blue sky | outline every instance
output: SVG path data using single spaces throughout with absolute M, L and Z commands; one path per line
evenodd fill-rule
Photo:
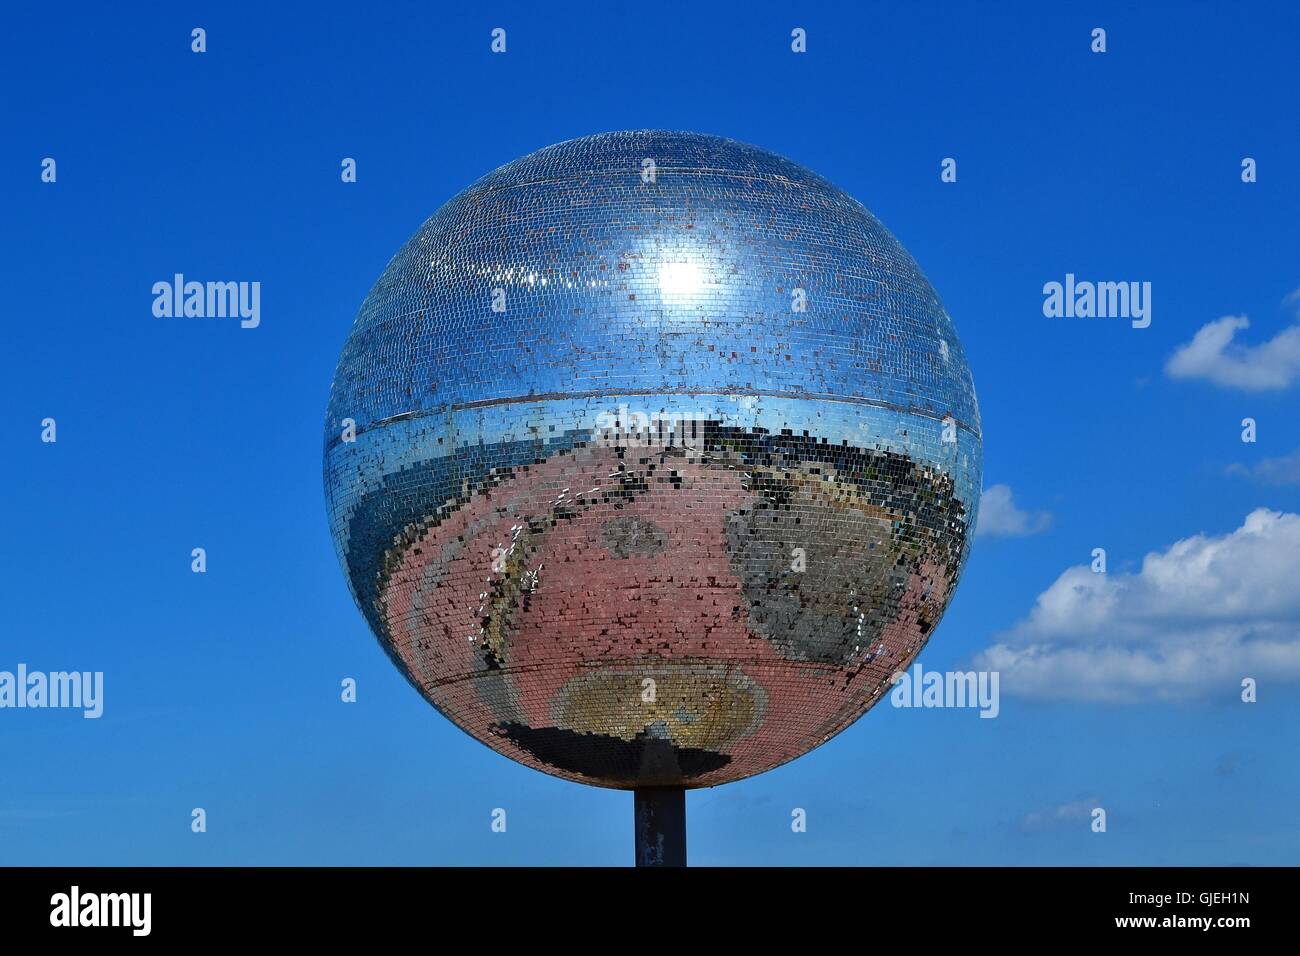
M 364 295 L 400 244 L 445 200 L 498 165 L 556 141 L 618 128 L 694 129 L 752 142 L 818 171 L 869 207 L 918 260 L 954 318 L 972 365 L 985 431 L 985 487 L 1004 485 L 922 666 L 935 671 L 1001 661 L 1002 714 L 878 707 L 830 744 L 770 774 L 688 797 L 693 864 L 1294 864 L 1300 861 L 1296 750 L 1300 711 L 1300 518 L 1300 351 L 1295 344 L 1300 274 L 1294 45 L 1300 14 L 1277 5 L 1077 4 L 1075 11 L 990 10 L 986 4 L 615 4 L 465 7 L 223 4 L 14 10 L 0 40 L 5 145 L 0 161 L 5 272 L 4 562 L 0 668 L 104 670 L 106 713 L 0 710 L 0 864 L 627 864 L 631 858 L 631 795 L 569 785 L 513 764 L 459 732 L 410 689 L 379 649 L 349 597 L 327 532 L 320 478 L 321 422 L 337 355 Z M 261 325 L 153 318 L 150 287 L 176 273 L 262 282 Z M 1042 285 L 1065 278 L 1152 283 L 1152 323 L 1044 317 Z M 1108 552 L 1105 582 L 1075 580 L 1097 546 Z M 1240 676 L 1259 679 L 1258 703 L 1240 702 Z M 339 703 L 339 680 L 357 679 L 359 702 Z M 208 574 L 190 573 L 191 548 L 207 548 Z M 358 183 L 340 183 L 342 157 L 358 159 Z M 208 833 L 190 832 L 190 808 L 207 809 Z M 1107 809 L 1107 833 L 1089 831 L 1091 806 Z M 790 53 L 791 28 L 807 29 L 808 53 Z M 508 53 L 490 54 L 489 32 L 507 29 Z M 193 27 L 207 29 L 208 53 L 189 52 Z M 1090 30 L 1107 29 L 1107 53 L 1090 53 Z M 44 417 L 58 420 L 58 443 L 39 441 Z M 958 182 L 940 182 L 942 158 L 958 160 Z M 792 807 L 807 809 L 808 832 L 791 833 Z M 494 807 L 508 810 L 507 833 L 490 832 Z M 1257 159 L 1258 182 L 1241 182 L 1242 158 Z M 41 183 L 42 158 L 57 159 L 57 182 Z M 1258 442 L 1241 442 L 1242 418 L 1257 420 Z

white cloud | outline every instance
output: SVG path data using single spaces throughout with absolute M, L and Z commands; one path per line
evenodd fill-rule
M 1209 323 L 1198 330 L 1190 342 L 1178 348 L 1165 364 L 1166 374 L 1175 379 L 1200 379 L 1225 387 L 1254 391 L 1280 390 L 1289 387 L 1300 374 L 1300 325 L 1285 329 L 1269 340 L 1259 345 L 1244 345 L 1233 341 L 1237 331 L 1249 328 L 1249 320 L 1244 316 L 1226 316 Z
M 1012 537 L 1034 535 L 1044 530 L 1050 525 L 1051 515 L 1045 512 L 1030 512 L 1019 509 L 1014 502 L 1012 490 L 1008 485 L 1000 484 L 987 488 L 981 496 L 975 537 Z
M 1228 465 L 1228 473 L 1251 477 L 1271 485 L 1279 485 L 1300 484 L 1300 447 L 1288 454 L 1283 456 L 1263 459 L 1252 467 L 1239 464 Z
M 1146 556 L 1139 572 L 1094 573 L 1085 565 L 1068 568 L 1039 598 L 1028 616 L 978 656 L 978 667 L 999 670 L 1004 692 L 1037 699 L 1133 700 L 1182 698 L 1239 692 L 1242 677 L 1254 677 L 1262 683 L 1300 682 L 1300 515 L 1260 509 L 1248 515 L 1239 529 L 1220 536 L 1195 535 Z

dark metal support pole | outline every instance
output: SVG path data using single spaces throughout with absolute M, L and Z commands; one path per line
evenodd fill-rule
M 634 793 L 635 839 L 635 862 L 637 867 L 685 867 L 687 863 L 686 840 L 686 806 L 685 789 L 676 787 L 637 788 Z

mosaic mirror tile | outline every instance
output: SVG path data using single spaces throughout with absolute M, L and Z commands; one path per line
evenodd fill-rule
M 769 152 L 731 140 L 690 133 L 631 130 L 549 146 L 492 172 L 441 207 L 398 251 L 364 301 L 337 367 L 325 427 L 324 472 L 331 529 L 353 596 L 381 645 L 421 695 L 464 731 L 505 756 L 563 778 L 604 787 L 709 786 L 750 776 L 800 756 L 849 726 L 888 693 L 892 673 L 906 669 L 933 633 L 950 599 L 968 551 L 981 485 L 980 421 L 970 370 L 951 318 L 915 261 L 867 209 L 818 175 Z

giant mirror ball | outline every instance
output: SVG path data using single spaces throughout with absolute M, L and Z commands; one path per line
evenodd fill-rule
M 953 322 L 915 261 L 867 209 L 818 175 L 772 153 L 731 140 L 691 132 L 631 131 L 591 136 L 540 149 L 485 176 L 445 204 L 400 248 L 364 301 L 336 368 L 325 428 L 324 476 L 331 531 L 354 599 L 391 660 L 435 708 L 474 738 L 520 763 L 569 780 L 611 788 L 712 786 L 760 773 L 804 754 L 843 730 L 889 693 L 891 674 L 906 669 L 934 632 L 966 560 L 981 487 L 981 428 L 971 374 Z

